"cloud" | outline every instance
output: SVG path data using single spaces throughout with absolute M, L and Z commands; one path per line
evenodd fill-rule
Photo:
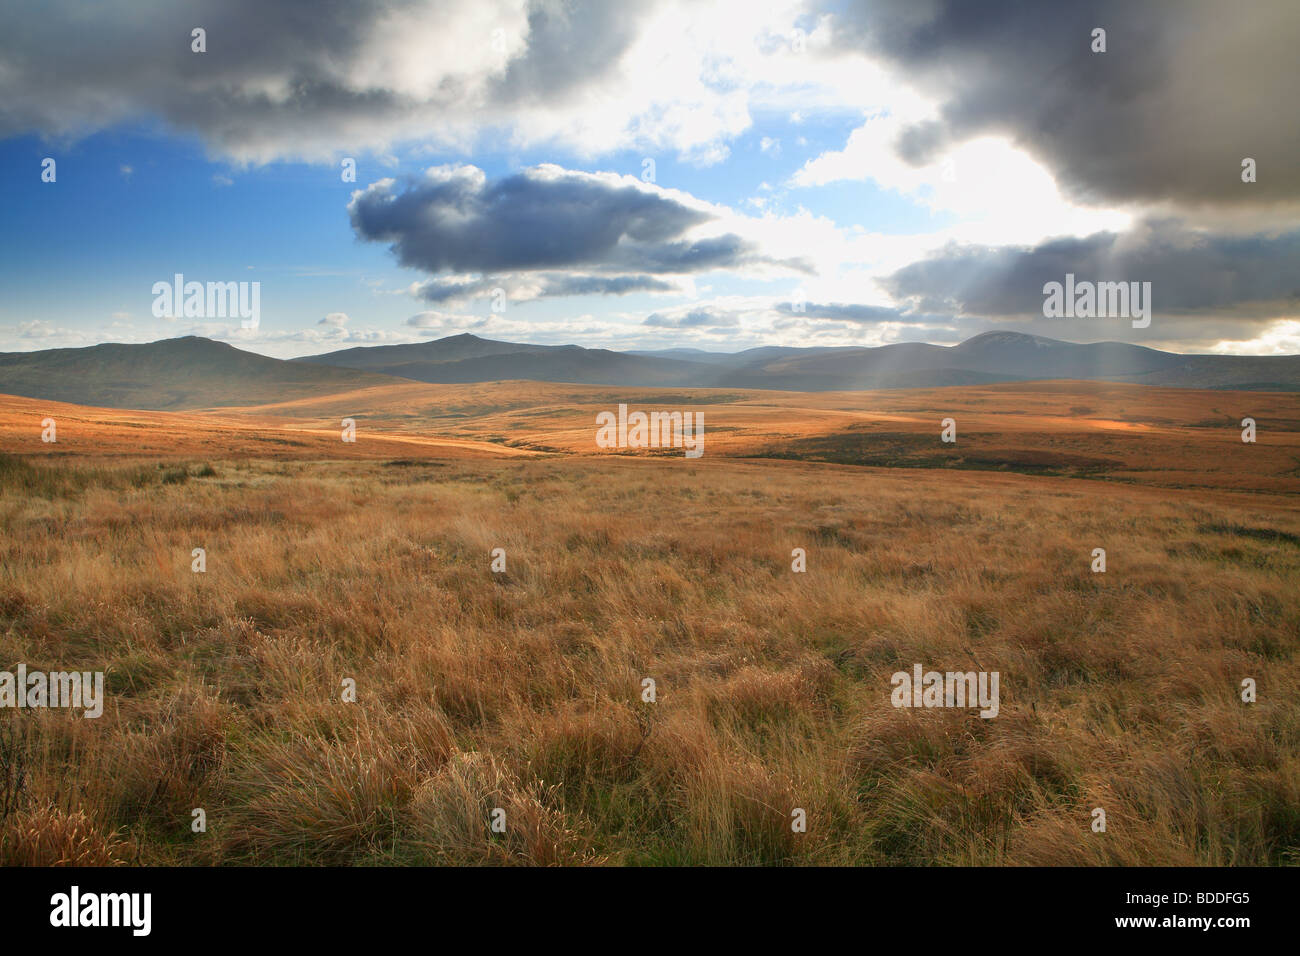
M 792 302 L 784 302 L 776 305 L 776 311 L 788 315 L 803 315 L 810 318 L 832 319 L 856 323 L 871 323 L 887 321 L 898 321 L 903 315 L 903 310 L 893 307 L 866 304 L 822 303 L 803 302 L 798 306 Z
M 522 275 L 505 274 L 473 279 L 458 277 L 431 280 L 416 284 L 411 290 L 417 297 L 431 303 L 444 305 L 463 304 L 478 298 L 494 298 L 500 294 L 508 301 L 519 303 L 546 298 L 593 295 L 625 295 L 635 292 L 687 294 L 690 290 L 688 285 L 644 275 L 601 276 L 597 275 L 547 273 Z
M 881 282 L 891 294 L 921 310 L 992 316 L 1042 315 L 1044 284 L 1074 274 L 1077 280 L 1151 282 L 1154 314 L 1294 315 L 1300 311 L 1300 277 L 1295 268 L 1300 259 L 1300 230 L 1278 235 L 1214 235 L 1171 221 L 1153 221 L 1124 234 L 1100 233 L 1088 237 L 1056 239 L 1031 247 L 950 246 L 934 256 L 903 267 Z
M 1300 70 L 1277 68 L 1294 60 L 1295 37 L 1300 36 L 1300 4 L 1285 2 L 1252 4 L 1228 16 L 1217 0 L 1081 0 L 1065 4 L 1029 4 L 1013 0 L 927 0 L 861 0 L 831 12 L 833 46 L 887 62 L 940 105 L 935 115 L 906 123 L 892 143 L 897 154 L 910 164 L 923 164 L 958 142 L 983 134 L 1004 135 L 1047 165 L 1069 196 L 1084 202 L 1167 204 L 1172 208 L 1248 208 L 1260 213 L 1284 201 L 1294 210 L 1300 195 L 1300 125 L 1287 121 L 1300 94 Z M 1256 158 L 1261 172 L 1256 184 L 1241 183 L 1241 160 Z M 1107 52 L 1092 53 L 1092 30 L 1106 29 Z
M 594 155 L 622 149 L 669 150 L 702 163 L 726 157 L 728 141 L 751 126 L 750 105 L 762 67 L 794 60 L 787 49 L 760 49 L 759 39 L 792 26 L 798 5 L 779 0 L 759 12 L 739 0 L 702 4 L 681 0 L 611 3 L 601 0 L 194 0 L 182 2 L 43 0 L 39 15 L 11 17 L 0 37 L 0 71 L 6 95 L 0 103 L 0 138 L 34 132 L 53 137 L 76 137 L 125 121 L 159 119 L 173 128 L 200 136 L 212 154 L 244 164 L 296 158 L 319 162 L 362 150 L 382 154 L 398 143 L 434 142 L 446 148 L 469 149 L 489 132 L 512 145 L 562 145 L 573 154 Z M 206 30 L 206 52 L 191 50 L 191 29 Z
M 706 329 L 739 327 L 740 322 L 739 317 L 732 313 L 717 309 L 707 307 L 694 309 L 674 315 L 667 315 L 660 313 L 653 313 L 644 320 L 644 326 L 677 329 Z
M 554 276 L 543 277 L 546 283 L 544 295 L 551 296 L 588 295 L 592 294 L 611 295 L 623 295 L 635 292 L 653 292 L 666 293 L 683 291 L 681 286 L 655 277 L 643 275 L 599 276 L 581 275 Z
M 214 150 L 240 160 L 263 161 L 288 155 L 317 159 L 356 144 L 381 145 L 434 119 L 440 110 L 459 117 L 468 109 L 517 100 L 525 77 L 536 84 L 536 96 L 565 92 L 583 77 L 595 81 L 618 50 L 617 42 L 589 43 L 566 70 L 555 59 L 557 35 L 582 40 L 582 16 L 564 16 L 560 4 L 529 6 L 518 0 L 466 0 L 433 3 L 364 1 L 309 3 L 228 0 L 171 4 L 103 3 L 88 7 L 73 0 L 50 0 L 38 16 L 15 18 L 0 41 L 0 64 L 8 78 L 6 104 L 0 107 L 0 133 L 69 133 L 143 115 L 158 115 L 175 126 L 199 132 Z M 207 31 L 206 53 L 191 51 L 191 30 L 199 25 Z M 596 16 L 597 28 L 611 29 L 610 17 Z
M 954 342 L 997 326 L 985 320 L 976 319 L 956 321 L 950 315 L 915 312 L 907 308 L 848 302 L 805 302 L 803 311 L 795 311 L 794 303 L 765 296 L 743 296 L 729 295 L 675 308 L 659 310 L 639 320 L 640 330 L 651 330 L 653 338 L 637 335 L 633 338 L 638 348 L 664 348 L 660 330 L 673 330 L 673 344 L 729 351 L 764 345 L 873 346 L 900 341 L 937 341 Z
M 545 164 L 491 182 L 478 167 L 464 165 L 430 167 L 422 177 L 401 184 L 386 178 L 354 193 L 348 209 L 354 231 L 362 240 L 387 242 L 400 264 L 436 276 L 413 290 L 421 298 L 435 304 L 461 302 L 502 291 L 513 301 L 573 295 L 623 295 L 635 292 L 667 293 L 688 291 L 689 274 L 761 266 L 807 269 L 796 261 L 779 262 L 761 253 L 758 244 L 733 232 L 717 232 L 724 217 L 732 224 L 740 222 L 727 213 L 680 192 L 664 189 L 629 176 L 582 172 Z
M 317 324 L 330 326 L 336 328 L 343 328 L 349 322 L 349 318 L 345 313 L 337 312 L 329 313 L 320 319 Z
M 51 323 L 44 320 L 31 320 L 19 323 L 18 328 L 18 336 L 25 339 L 46 339 L 55 337 L 66 333 L 66 330 L 58 328 Z
M 482 328 L 488 320 L 482 317 L 445 313 L 434 311 L 424 311 L 411 316 L 403 323 L 408 327 L 437 332 L 441 335 L 455 334 L 463 331 Z
M 650 262 L 649 271 L 690 271 L 692 266 L 734 264 L 744 251 L 735 236 L 722 246 L 693 243 L 681 238 L 687 231 L 713 218 L 707 208 L 630 177 L 565 170 L 553 165 L 540 166 L 490 183 L 477 166 L 435 166 L 401 189 L 393 179 L 384 179 L 354 194 L 348 208 L 354 230 L 362 239 L 390 242 L 400 264 L 432 273 L 506 272 L 561 268 L 647 268 L 641 263 Z

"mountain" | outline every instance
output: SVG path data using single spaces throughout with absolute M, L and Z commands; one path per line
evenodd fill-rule
M 663 385 L 818 391 L 940 386 L 1048 379 L 1096 380 L 1195 388 L 1300 390 L 1300 356 L 1183 355 L 1122 343 L 1075 344 L 1016 332 L 988 332 L 954 346 L 902 343 L 876 347 L 761 347 L 730 354 L 686 349 L 622 352 L 566 346 L 538 346 L 493 341 L 466 334 L 410 345 L 364 347 L 302 358 L 294 362 L 360 369 L 429 382 L 452 383 L 522 379 L 570 383 L 648 386 Z
M 573 345 L 555 346 L 527 345 L 483 339 L 467 333 L 422 343 L 401 345 L 362 347 L 291 360 L 297 363 L 359 369 L 433 383 L 461 384 L 486 381 L 527 380 L 581 384 L 622 384 L 646 386 L 685 386 L 707 384 L 712 371 L 707 363 L 597 349 L 588 349 Z
M 1300 356 L 1183 355 L 1124 343 L 1075 344 L 1016 332 L 997 331 L 981 334 L 953 347 L 906 343 L 863 349 L 812 351 L 741 370 L 721 384 L 740 386 L 767 380 L 767 387 L 819 390 L 884 388 L 1026 380 L 1093 380 L 1192 388 L 1266 390 L 1300 390 Z
M 195 335 L 143 344 L 106 344 L 83 348 L 56 349 L 22 353 L 0 353 L 0 393 L 103 407 L 166 410 L 263 404 L 289 398 L 331 393 L 370 385 L 395 383 L 389 376 L 325 366 L 298 364 L 245 351 Z
M 500 342 L 465 334 L 414 344 L 355 348 L 285 361 L 243 351 L 227 344 L 192 336 L 139 345 L 114 344 L 23 353 L 0 353 L 0 393 L 106 407 L 166 410 L 262 404 L 400 382 L 463 383 L 516 380 L 628 386 L 750 388 L 804 391 L 915 388 L 1053 379 L 1091 380 L 1195 388 L 1300 391 L 1300 356 L 1183 355 L 1120 343 L 1075 344 L 1014 332 L 988 332 L 951 347 L 908 342 L 877 347 L 761 347 L 734 353 L 701 352 L 689 349 L 632 352 Z

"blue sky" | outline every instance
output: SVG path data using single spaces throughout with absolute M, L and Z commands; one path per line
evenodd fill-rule
M 137 326 L 153 327 L 162 338 L 185 331 L 149 324 L 153 283 L 179 272 L 195 280 L 262 281 L 262 324 L 272 334 L 311 329 L 328 313 L 345 313 L 351 321 L 391 330 L 422 309 L 411 297 L 391 294 L 419 277 L 395 263 L 382 244 L 360 242 L 348 224 L 347 203 L 356 185 L 342 182 L 338 164 L 287 161 L 245 166 L 208 157 L 200 139 L 133 124 L 96 133 L 70 143 L 52 143 L 32 135 L 0 141 L 7 227 L 0 237 L 4 282 L 10 293 L 0 310 L 0 322 L 20 324 L 35 317 L 50 325 L 93 331 L 106 325 L 127 334 Z M 783 115 L 756 118 L 755 126 L 733 142 L 726 162 L 704 165 L 669 155 L 654 156 L 656 182 L 742 210 L 760 199 L 771 212 L 792 214 L 801 210 L 885 233 L 917 233 L 948 225 L 954 219 L 869 182 L 838 182 L 819 187 L 796 186 L 788 181 L 807 161 L 842 144 L 862 117 L 838 115 L 795 123 Z M 471 156 L 414 149 L 356 156 L 358 184 L 385 177 L 417 176 L 433 164 L 472 162 L 494 178 L 543 163 L 643 177 L 645 155 L 625 149 L 594 162 L 555 150 L 477 151 Z M 722 294 L 743 294 L 748 286 L 788 294 L 800 285 L 799 277 L 778 278 L 757 284 L 722 273 L 710 278 L 712 287 Z M 614 303 L 619 312 L 652 314 L 666 306 L 692 303 L 695 298 L 630 295 Z M 579 296 L 525 306 L 532 315 L 551 318 L 593 311 Z M 56 158 L 56 182 L 38 187 L 44 157 Z M 491 321 L 490 303 L 486 300 L 462 311 Z M 628 346 L 647 347 L 658 344 L 634 330 Z M 562 328 L 536 340 L 567 341 Z
M 1296 301 L 1281 274 L 1297 231 L 1294 189 L 1218 194 L 1217 178 L 1170 186 L 1116 178 L 1115 165 L 1170 162 L 1169 181 L 1186 178 L 1158 142 L 1107 143 L 1104 148 L 1143 154 L 1094 162 L 1056 141 L 1061 123 L 1022 127 L 1023 104 L 1003 103 L 1009 88 L 1033 91 L 1064 67 L 1008 55 L 962 84 L 972 41 L 958 7 L 939 2 L 928 25 L 896 4 L 648 4 L 634 12 L 544 0 L 463 4 L 373 3 L 318 23 L 294 3 L 192 2 L 157 10 L 112 3 L 90 13 L 58 1 L 39 7 L 0 46 L 0 74 L 19 78 L 0 114 L 0 349 L 21 350 L 203 334 L 267 354 L 288 356 L 472 331 L 491 338 L 610 347 L 739 349 L 764 344 L 874 344 L 909 340 L 951 343 L 992 328 L 1014 328 L 1083 342 L 1119 338 L 1192 351 L 1300 351 Z M 1038 315 L 1041 284 L 1072 264 L 1053 253 L 1071 242 L 1108 278 L 1157 279 L 1173 307 L 1141 335 L 1121 321 L 1081 327 Z M 178 273 L 195 282 L 260 282 L 262 315 L 255 331 L 219 317 L 156 318 L 152 286 Z M 1125 64 L 1090 55 L 1085 20 L 1018 20 L 1006 24 L 1070 52 L 1068 62 L 1104 87 Z M 949 57 L 898 57 L 878 40 L 915 28 Z M 1137 72 L 1151 99 L 1178 103 L 1180 77 Z M 512 257 L 456 255 L 457 246 L 495 235 L 516 248 Z M 1224 263 L 1225 255 L 1257 235 L 1264 266 Z M 268 42 L 277 25 L 301 34 L 297 59 Z M 1077 109 L 1107 122 L 1105 90 Z M 1199 292 L 1207 245 L 1220 273 Z M 193 51 L 190 24 L 209 23 L 204 51 Z M 1095 13 L 1122 27 L 1122 7 L 1098 2 Z M 100 16 L 100 29 L 68 34 L 68 24 Z M 356 159 L 356 183 L 340 181 L 341 158 Z M 57 181 L 42 182 L 44 158 L 57 161 Z M 991 4 L 989 17 L 1014 17 L 1014 5 Z M 505 311 L 493 311 L 493 288 L 505 291 Z

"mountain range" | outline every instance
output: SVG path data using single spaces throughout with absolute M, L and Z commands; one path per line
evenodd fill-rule
M 353 348 L 289 360 L 269 358 L 195 335 L 145 344 L 113 344 L 18 353 L 0 353 L 0 393 L 107 407 L 165 410 L 254 405 L 396 382 L 465 383 L 516 380 L 608 385 L 740 388 L 823 391 L 964 385 L 1036 380 L 1091 380 L 1192 388 L 1300 391 L 1300 356 L 1183 355 L 1122 343 L 1075 344 L 1021 333 L 1000 331 L 981 334 L 955 346 L 904 343 L 873 347 L 761 347 L 729 354 L 678 348 L 653 351 L 621 351 L 502 342 L 461 334 L 421 343 Z
M 292 360 L 297 363 L 342 367 L 435 383 L 460 383 L 519 379 L 591 384 L 663 385 L 821 391 L 953 385 L 1046 379 L 1098 380 L 1179 387 L 1266 390 L 1300 390 L 1300 356 L 1181 355 L 1123 343 L 1076 344 L 1015 332 L 988 332 L 951 347 L 906 342 L 876 347 L 761 347 L 730 354 L 683 349 L 620 352 L 574 346 L 541 346 L 500 342 L 464 334 L 418 344 L 355 348 Z

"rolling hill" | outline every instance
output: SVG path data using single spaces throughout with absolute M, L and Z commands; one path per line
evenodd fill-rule
M 113 344 L 22 353 L 0 353 L 0 393 L 109 408 L 171 410 L 262 405 L 402 383 L 460 384 L 525 381 L 628 387 L 723 388 L 816 392 L 987 385 L 997 383 L 1050 380 L 1095 381 L 1186 388 L 1300 392 L 1300 356 L 1183 355 L 1120 343 L 1075 344 L 1013 332 L 991 332 L 951 347 L 903 342 L 874 348 L 841 347 L 827 348 L 762 347 L 734 353 L 703 352 L 689 349 L 632 352 L 501 342 L 464 334 L 421 343 L 355 348 L 289 360 L 271 358 L 193 335 L 146 344 Z
M 712 372 L 707 364 L 656 355 L 643 355 L 569 345 L 547 346 L 490 341 L 467 333 L 423 343 L 355 348 L 290 360 L 297 363 L 359 369 L 436 384 L 462 384 L 487 381 L 527 380 L 581 384 L 700 385 Z
M 1051 379 L 1092 380 L 1181 387 L 1262 390 L 1300 390 L 1300 356 L 1183 355 L 1122 343 L 1075 344 L 1016 332 L 989 332 L 952 347 L 908 342 L 870 348 L 846 347 L 818 348 L 762 347 L 729 354 L 688 349 L 624 352 L 568 346 L 542 346 L 501 342 L 464 334 L 418 344 L 356 348 L 296 359 L 297 363 L 353 368 L 427 382 L 448 384 L 521 379 L 582 384 L 671 385 L 686 387 L 737 387 L 808 391 L 927 387 Z
M 0 353 L 0 393 L 101 407 L 164 410 L 266 404 L 286 397 L 333 393 L 353 388 L 394 383 L 393 377 L 327 366 L 293 363 L 249 352 L 202 337 L 188 336 L 145 344 L 105 344 L 84 348 L 58 349 L 21 353 Z

